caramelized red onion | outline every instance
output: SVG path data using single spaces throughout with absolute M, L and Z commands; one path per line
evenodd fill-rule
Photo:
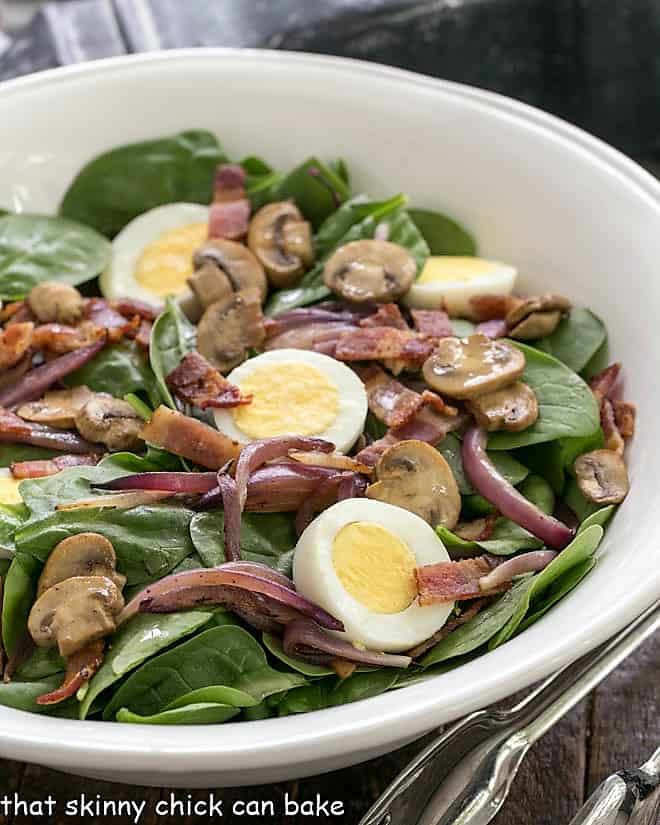
M 205 493 L 217 487 L 217 473 L 213 472 L 144 472 L 121 477 L 105 483 L 92 485 L 99 488 L 113 490 L 151 490 L 166 491 L 174 493 L 197 494 Z
M 279 579 L 246 571 L 242 562 L 238 565 L 230 563 L 213 568 L 187 571 L 171 575 L 149 586 L 131 600 L 119 616 L 119 625 L 138 613 L 167 613 L 197 607 L 204 604 L 236 605 L 235 590 L 237 589 L 261 596 L 278 606 L 295 612 L 296 617 L 304 616 L 313 619 L 318 625 L 333 630 L 343 630 L 343 624 L 324 610 L 298 593 L 290 586 L 283 585 Z
M 217 482 L 224 510 L 224 550 L 226 562 L 235 562 L 241 560 L 240 547 L 241 514 L 242 510 L 239 502 L 237 485 L 235 480 L 224 472 L 220 471 L 217 475 Z
M 554 551 L 541 550 L 522 554 L 514 557 L 500 564 L 489 573 L 478 580 L 481 591 L 490 591 L 510 581 L 515 577 L 528 573 L 540 571 L 550 564 L 557 555 Z
M 305 500 L 315 489 L 321 480 L 337 475 L 337 471 L 331 468 L 313 467 L 292 462 L 268 465 L 259 469 L 251 475 L 248 487 L 248 493 L 245 509 L 249 512 L 290 512 L 297 511 Z
M 287 655 L 315 663 L 324 664 L 335 658 L 339 658 L 361 664 L 386 667 L 405 668 L 412 662 L 411 657 L 404 655 L 396 655 L 358 649 L 349 642 L 328 633 L 316 622 L 309 618 L 293 620 L 286 625 L 283 641 L 283 648 Z
M 0 390 L 0 407 L 13 407 L 23 403 L 41 398 L 46 390 L 66 376 L 84 365 L 94 357 L 104 346 L 106 342 L 105 337 L 92 344 L 65 354 L 27 372 L 23 378 L 13 385 Z
M 349 480 L 353 473 L 337 472 L 336 475 L 321 480 L 311 494 L 305 498 L 296 514 L 295 521 L 296 533 L 299 537 L 316 515 L 337 501 L 340 487 L 343 482 Z
M 527 530 L 554 549 L 562 549 L 573 539 L 574 531 L 552 516 L 546 514 L 528 500 L 499 473 L 486 454 L 487 432 L 476 426 L 472 426 L 465 434 L 462 446 L 462 459 L 466 475 L 477 491 L 497 508 L 502 514 Z
M 22 443 L 72 453 L 82 454 L 99 453 L 104 452 L 104 447 L 87 441 L 76 433 L 51 427 L 47 425 L 26 421 L 10 411 L 0 408 L 0 442 Z
M 505 337 L 508 331 L 508 325 L 505 319 L 493 319 L 479 324 L 475 327 L 474 334 L 482 334 L 491 339 L 495 339 Z
M 354 473 L 347 477 L 343 477 L 339 486 L 337 500 L 341 501 L 348 498 L 364 497 L 369 483 L 367 479 L 362 475 Z

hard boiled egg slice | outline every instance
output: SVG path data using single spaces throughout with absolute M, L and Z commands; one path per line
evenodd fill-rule
M 193 274 L 193 254 L 208 237 L 208 206 L 190 203 L 173 203 L 154 208 L 137 217 L 124 227 L 113 240 L 111 261 L 107 269 L 100 277 L 100 287 L 104 296 L 111 299 L 126 297 L 159 303 L 168 295 L 179 295 L 187 291 L 187 278 Z
M 19 491 L 19 487 L 20 481 L 13 478 L 9 469 L 4 468 L 0 470 L 0 504 L 19 504 L 23 502 L 22 498 Z
M 316 436 L 331 441 L 339 452 L 348 452 L 363 430 L 367 411 L 367 396 L 363 383 L 348 366 L 324 354 L 295 349 L 281 349 L 267 352 L 247 360 L 227 376 L 229 381 L 240 388 L 243 393 L 252 395 L 251 403 L 229 410 L 215 410 L 216 428 L 240 443 L 282 435 Z
M 431 256 L 427 260 L 419 276 L 402 300 L 411 308 L 438 309 L 445 308 L 450 315 L 460 317 L 470 317 L 470 300 L 473 296 L 487 294 L 509 294 L 513 289 L 518 271 L 513 267 L 494 261 L 475 257 Z
M 429 524 L 415 514 L 396 506 L 374 500 L 357 498 L 341 501 L 323 512 L 302 533 L 295 550 L 293 572 L 296 589 L 343 622 L 347 640 L 373 650 L 387 652 L 405 651 L 427 639 L 443 626 L 452 611 L 454 603 L 419 606 L 415 573 L 415 567 L 449 560 L 445 547 Z

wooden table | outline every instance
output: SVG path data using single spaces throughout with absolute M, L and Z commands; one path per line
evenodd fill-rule
M 507 804 L 496 820 L 496 825 L 566 825 L 591 790 L 608 774 L 626 768 L 633 768 L 644 762 L 660 742 L 660 637 L 650 640 L 558 725 L 531 751 L 518 776 Z M 352 768 L 300 781 L 247 789 L 225 789 L 217 793 L 224 801 L 224 814 L 221 820 L 193 816 L 157 816 L 156 802 L 169 799 L 170 790 L 133 787 L 77 778 L 44 768 L 0 760 L 0 797 L 18 792 L 22 800 L 43 799 L 50 793 L 59 801 L 59 814 L 39 819 L 23 815 L 4 817 L 0 811 L 0 825 L 63 825 L 78 821 L 107 825 L 121 825 L 132 821 L 129 816 L 76 819 L 64 815 L 64 802 L 85 793 L 89 799 L 99 794 L 103 799 L 148 801 L 139 825 L 184 825 L 215 821 L 228 825 L 305 825 L 309 822 L 354 825 L 388 783 L 423 744 L 424 739 L 392 754 Z M 285 794 L 295 800 L 315 800 L 317 793 L 324 799 L 341 801 L 346 811 L 342 816 L 240 816 L 230 814 L 234 800 L 272 800 L 277 811 L 281 810 Z M 185 801 L 191 792 L 193 800 L 207 800 L 208 791 L 174 790 L 177 799 Z M 660 809 L 649 821 L 649 825 L 660 822 Z M 396 825 L 415 825 L 411 823 L 392 823 Z

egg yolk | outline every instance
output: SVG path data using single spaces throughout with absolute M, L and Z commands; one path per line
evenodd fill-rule
M 143 249 L 135 268 L 135 278 L 142 287 L 156 295 L 163 297 L 181 292 L 186 286 L 186 282 L 193 272 L 193 255 L 196 249 L 200 247 L 207 238 L 208 228 L 206 223 L 195 223 L 176 228 L 162 234 Z
M 378 524 L 366 522 L 354 522 L 343 527 L 335 536 L 332 554 L 334 569 L 346 591 L 356 600 L 375 613 L 392 614 L 405 610 L 417 598 L 417 588 L 415 574 L 415 559 L 408 546 L 392 533 Z
M 492 272 L 495 266 L 492 261 L 474 257 L 442 256 L 431 256 L 427 260 L 416 283 L 432 283 L 444 281 L 460 281 L 467 282 L 475 278 L 484 276 Z
M 250 438 L 256 439 L 288 434 L 308 436 L 324 432 L 335 420 L 338 409 L 338 389 L 318 368 L 305 363 L 285 362 L 261 367 L 256 369 L 240 382 L 240 390 L 253 395 L 252 403 L 232 409 L 232 413 L 237 427 Z
M 9 477 L 2 477 L 0 480 L 0 502 L 6 504 L 17 504 L 22 503 L 23 500 L 19 492 L 19 481 Z

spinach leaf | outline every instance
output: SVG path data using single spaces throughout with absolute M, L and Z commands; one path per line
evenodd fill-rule
M 264 647 L 276 658 L 291 669 L 310 678 L 317 678 L 336 675 L 334 670 L 328 666 L 317 665 L 298 659 L 288 656 L 283 649 L 281 640 L 273 635 L 267 633 L 263 633 L 262 640 Z
M 379 695 L 394 687 L 402 671 L 392 668 L 383 668 L 375 671 L 355 673 L 346 679 L 328 678 L 319 680 L 314 684 L 292 690 L 286 694 L 278 705 L 277 709 L 280 716 L 302 713 L 340 705 Z
M 449 464 L 457 483 L 461 495 L 469 495 L 475 492 L 464 471 L 461 455 L 461 440 L 453 433 L 449 433 L 436 447 Z M 514 457 L 503 451 L 489 453 L 489 457 L 497 469 L 506 479 L 509 483 L 515 486 L 521 483 L 529 474 L 529 470 Z
M 246 191 L 251 203 L 253 213 L 264 205 L 277 199 L 278 191 L 284 176 L 279 172 L 275 170 L 261 158 L 254 156 L 248 156 L 240 162 L 247 175 L 246 184 Z
M 250 694 L 238 689 L 221 685 L 212 685 L 192 691 L 179 697 L 169 704 L 165 710 L 172 710 L 193 704 L 204 703 L 222 704 L 237 707 L 253 707 L 260 703 Z
M 532 584 L 532 577 L 518 580 L 509 591 L 480 612 L 473 618 L 455 630 L 443 639 L 422 658 L 421 665 L 427 667 L 457 656 L 462 656 L 480 647 L 487 642 L 504 627 L 519 608 L 521 603 L 527 603 L 528 594 Z
M 152 656 L 185 637 L 190 635 L 209 622 L 214 614 L 195 610 L 171 614 L 138 614 L 119 629 L 112 639 L 112 644 L 99 670 L 90 682 L 86 695 L 80 706 L 80 718 L 85 719 L 96 698 L 118 681 L 122 677 Z
M 165 380 L 168 374 L 178 367 L 183 357 L 196 347 L 196 329 L 183 314 L 177 302 L 168 297 L 164 312 L 156 319 L 151 332 L 149 351 L 150 364 L 163 402 L 173 409 L 178 409 Z
M 607 333 L 605 325 L 596 315 L 584 308 L 574 308 L 567 317 L 562 319 L 554 332 L 550 335 L 535 341 L 535 347 L 548 353 L 564 363 L 575 372 L 580 373 L 586 366 L 606 341 Z
M 296 538 L 292 515 L 285 513 L 268 513 L 264 514 L 244 513 L 242 517 L 240 542 L 242 559 L 264 563 L 288 575 L 291 571 L 292 557 L 296 542 Z M 193 516 L 190 526 L 191 539 L 205 566 L 214 567 L 225 562 L 224 547 L 224 512 L 217 511 L 201 512 Z
M 610 519 L 616 509 L 616 505 L 609 505 L 600 508 L 589 515 L 580 525 L 578 529 L 578 534 L 583 532 L 591 526 L 594 525 L 598 525 L 604 527 Z
M 563 496 L 564 502 L 576 516 L 580 522 L 584 522 L 599 510 L 598 505 L 585 497 L 580 490 L 575 479 L 571 477 L 567 481 Z
M 169 725 L 219 724 L 239 714 L 240 709 L 233 706 L 210 703 L 199 703 L 144 716 L 132 712 L 126 708 L 121 708 L 116 715 L 116 721 L 123 723 Z
M 208 629 L 144 664 L 123 683 L 105 709 L 104 718 L 109 719 L 121 708 L 126 708 L 138 714 L 147 715 L 161 712 L 175 700 L 193 690 L 209 686 L 222 685 L 245 691 L 259 701 L 272 694 L 288 690 L 306 683 L 305 679 L 297 674 L 276 672 L 268 664 L 263 649 L 248 632 L 239 627 L 229 625 Z
M 15 551 L 14 533 L 24 521 L 28 510 L 22 505 L 8 505 L 0 503 L 0 558 L 13 558 Z
M 265 701 L 253 707 L 248 707 L 243 710 L 243 718 L 247 721 L 257 721 L 263 719 L 272 718 L 274 714 L 273 710 L 269 707 Z
M 489 448 L 497 450 L 521 447 L 555 440 L 559 438 L 591 436 L 600 427 L 600 421 L 598 405 L 589 387 L 578 375 L 552 356 L 519 342 L 511 342 L 525 354 L 526 364 L 522 378 L 535 392 L 539 406 L 539 418 L 531 427 L 518 433 L 501 431 L 491 434 L 488 444 Z
M 32 445 L 13 443 L 0 443 L 0 467 L 5 468 L 9 467 L 12 463 L 31 460 L 48 459 L 61 455 L 61 451 L 38 447 Z
M 83 532 L 98 532 L 105 536 L 113 545 L 117 555 L 119 569 L 126 576 L 128 585 L 146 584 L 163 577 L 194 551 L 189 532 L 189 526 L 194 513 L 181 506 L 167 505 L 137 506 L 131 509 L 93 508 L 57 511 L 41 519 L 27 523 L 17 531 L 15 540 L 18 554 L 29 555 L 44 563 L 57 543 L 72 535 Z
M 109 262 L 111 249 L 109 242 L 92 228 L 64 218 L 30 214 L 14 214 L 0 217 L 0 299 L 15 300 L 22 298 L 38 283 L 48 280 L 54 280 L 73 285 L 80 284 L 93 278 L 103 271 Z
M 545 597 L 532 606 L 528 615 L 520 625 L 518 632 L 522 632 L 543 616 L 553 606 L 576 587 L 579 583 L 593 568 L 596 564 L 595 558 L 589 558 L 571 568 L 553 582 L 546 593 Z
M 338 158 L 328 163 L 329 168 L 344 181 L 347 186 L 350 186 L 350 174 L 347 163 L 344 158 Z
M 11 559 L 0 558 L 0 577 L 4 577 L 7 573 L 11 564 Z M 1 604 L 0 607 L 1 609 Z
M 36 647 L 28 659 L 17 667 L 15 678 L 20 681 L 37 681 L 65 671 L 66 663 L 64 659 L 59 653 L 57 648 L 48 648 Z
M 60 214 L 87 223 L 108 237 L 113 237 L 135 217 L 155 207 L 171 202 L 189 202 L 207 204 L 212 200 L 214 172 L 217 165 L 227 160 L 214 134 L 204 130 L 190 130 L 173 135 L 119 147 L 96 157 L 80 171 L 66 192 L 59 209 Z
M 478 253 L 475 239 L 459 224 L 445 215 L 431 210 L 415 209 L 410 209 L 409 214 L 426 241 L 432 255 L 474 256 Z
M 9 656 L 14 655 L 27 633 L 27 620 L 35 597 L 37 580 L 41 569 L 41 564 L 34 558 L 18 554 L 14 557 L 4 580 L 2 610 L 2 636 L 4 649 Z
M 586 452 L 602 448 L 604 444 L 604 436 L 600 427 L 590 435 L 579 437 L 567 437 L 519 449 L 517 453 L 521 460 L 535 472 L 544 477 L 550 484 L 557 494 L 561 494 L 564 488 L 566 472 L 572 473 L 573 464 L 576 458 Z
M 605 368 L 610 362 L 608 341 L 607 338 L 601 346 L 581 371 L 581 376 L 587 381 Z
M 130 393 L 145 392 L 153 408 L 160 404 L 160 393 L 154 376 L 150 368 L 145 355 L 134 341 L 124 341 L 119 343 L 105 347 L 89 362 L 65 378 L 64 383 L 71 387 L 85 384 L 93 391 L 109 393 L 116 397 L 121 398 Z
M 286 176 L 281 182 L 277 191 L 277 200 L 292 198 L 305 217 L 310 221 L 316 230 L 327 217 L 335 211 L 338 205 L 337 200 L 341 203 L 347 200 L 350 196 L 349 187 L 344 179 L 315 157 L 311 157 Z
M 53 676 L 39 681 L 23 682 L 15 680 L 7 683 L 0 683 L 0 704 L 14 709 L 44 714 L 52 714 L 54 709 L 61 706 L 38 705 L 35 700 L 41 695 L 57 688 L 61 683 L 61 676 Z

